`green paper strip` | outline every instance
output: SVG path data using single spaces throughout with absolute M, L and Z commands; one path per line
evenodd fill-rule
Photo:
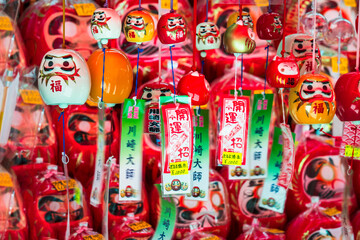
M 174 231 L 176 219 L 176 206 L 172 198 L 171 197 L 167 198 L 162 198 L 161 188 L 160 184 L 155 184 L 156 187 L 159 194 L 160 200 L 160 205 L 161 209 L 160 218 L 158 222 L 156 230 L 152 238 L 152 239 L 156 240 L 161 239 L 166 240 L 171 239 Z

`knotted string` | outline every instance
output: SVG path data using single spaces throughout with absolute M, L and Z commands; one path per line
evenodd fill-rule
M 137 62 L 137 70 L 136 75 L 135 90 L 135 98 L 137 97 L 138 83 L 138 78 L 139 66 L 139 62 L 140 52 L 143 52 L 143 49 L 141 49 L 138 47 Z
M 267 50 L 266 62 L 265 69 L 265 76 L 264 85 L 264 89 L 263 96 L 265 100 L 266 83 L 267 81 L 266 75 L 268 64 L 269 50 L 269 46 L 270 46 L 268 43 L 267 47 L 264 48 Z
M 102 104 L 103 100 L 104 86 L 104 82 L 105 66 L 105 52 L 106 52 L 105 50 L 107 49 L 103 48 L 102 48 L 103 54 L 103 65 L 102 80 L 102 84 L 101 93 L 101 97 L 100 101 Z
M 170 45 L 169 49 L 170 49 L 171 66 L 172 72 L 173 87 L 174 89 L 174 103 L 176 103 L 176 89 L 175 85 L 174 72 L 173 64 L 172 53 L 172 48 L 176 45 Z
M 65 239 L 68 239 L 70 235 L 70 208 L 69 189 L 69 178 L 67 165 L 69 161 L 69 159 L 65 153 L 65 122 L 64 111 L 63 109 L 58 119 L 59 122 L 62 117 L 62 121 L 63 139 L 63 144 L 62 161 L 64 167 L 64 171 L 66 180 L 66 185 L 67 203 L 67 224 L 66 228 Z

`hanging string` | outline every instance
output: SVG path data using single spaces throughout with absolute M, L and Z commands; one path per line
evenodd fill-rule
M 192 70 L 195 71 L 196 71 L 196 53 L 197 55 L 196 46 L 196 35 L 194 32 L 193 37 L 193 63 Z M 193 29 L 195 30 L 197 26 L 197 0 L 194 0 L 193 13 Z
M 62 36 L 63 34 L 62 38 L 63 36 L 62 48 L 64 49 L 66 48 L 65 41 L 65 1 L 67 0 L 63 0 L 63 32 Z
M 109 7 L 108 0 L 106 0 L 104 4 L 104 7 L 107 8 Z
M 338 60 L 337 58 L 338 69 L 339 75 L 340 73 L 340 61 L 341 57 L 340 59 L 341 55 L 341 38 L 339 35 L 338 40 Z
M 300 18 L 301 20 L 300 11 L 300 0 L 298 0 L 297 5 L 297 13 L 298 17 L 297 26 L 297 33 L 301 32 L 300 31 Z
M 62 111 L 58 119 L 59 122 L 62 117 L 62 122 L 63 140 L 63 148 L 62 157 L 61 157 L 64 168 L 64 170 L 66 181 L 66 185 L 67 203 L 67 224 L 66 228 L 65 239 L 69 239 L 68 238 L 70 235 L 70 206 L 69 187 L 69 178 L 67 165 L 69 161 L 69 159 L 67 155 L 65 153 L 65 124 L 64 109 L 62 109 Z
M 108 147 L 108 155 L 109 157 L 112 156 L 111 147 L 113 140 L 113 134 L 114 130 L 113 121 L 113 108 L 111 108 L 110 113 L 110 139 Z
M 175 85 L 174 72 L 173 64 L 172 53 L 172 48 L 176 45 L 170 45 L 170 54 L 171 62 L 172 76 L 174 91 L 174 103 L 176 103 L 176 89 Z
M 240 93 L 242 97 L 243 94 L 242 90 L 243 88 L 243 54 L 241 54 L 241 74 L 240 89 Z
M 162 58 L 162 45 L 161 41 L 158 41 L 159 46 L 157 47 L 159 47 L 158 54 L 159 58 L 158 63 L 159 73 L 158 71 L 159 84 L 162 80 L 161 81 L 162 69 L 162 62 L 161 64 Z M 162 18 L 161 17 L 161 10 L 160 12 L 161 6 L 161 1 L 158 1 L 158 10 L 159 8 L 158 15 L 158 19 Z
M 137 97 L 138 81 L 139 64 L 139 59 L 140 53 L 141 51 L 142 53 L 143 49 L 141 49 L 138 47 L 137 62 L 137 70 L 136 75 L 135 90 L 135 98 Z
M 266 46 L 265 49 L 267 50 L 266 63 L 265 68 L 265 72 L 264 87 L 263 98 L 265 99 L 266 84 L 267 80 L 266 75 L 268 65 L 269 49 L 270 46 L 268 42 L 267 48 Z
M 359 57 L 360 40 L 360 24 L 358 23 L 357 33 L 358 33 L 357 39 L 357 43 L 356 58 L 356 71 L 359 72 L 359 59 L 360 55 Z M 358 19 L 360 22 L 360 1 L 358 4 Z
M 139 0 L 139 10 L 143 9 L 141 7 L 141 0 Z
M 316 40 L 316 9 L 317 3 L 316 5 L 316 0 L 313 0 L 313 15 L 314 13 L 313 22 L 313 51 L 312 55 L 313 53 L 312 59 L 313 63 L 312 61 L 313 67 L 313 73 L 315 72 L 315 68 L 316 64 L 315 58 Z
M 170 11 L 171 13 L 174 12 L 173 5 L 173 0 L 171 0 L 170 3 L 170 8 L 171 10 Z
M 239 19 L 242 20 L 242 9 L 241 0 L 239 0 Z
M 206 17 L 205 22 L 209 21 L 208 20 L 208 1 L 210 0 L 206 0 Z
M 286 18 L 286 0 L 283 1 L 284 6 L 283 17 L 283 30 L 282 45 L 282 49 L 281 53 L 283 58 L 284 58 L 285 50 L 285 34 L 286 30 L 285 32 Z
M 268 11 L 270 14 L 272 12 L 271 7 L 271 0 L 269 0 Z
M 204 70 L 204 66 L 205 62 L 203 59 L 201 62 L 201 74 L 203 74 Z
M 103 65 L 102 80 L 102 84 L 101 93 L 101 97 L 99 105 L 100 107 L 100 105 L 103 101 L 103 97 L 104 89 L 105 85 L 104 87 L 104 82 L 105 66 L 105 55 L 106 49 L 104 48 L 102 48 L 103 54 Z
M 284 99 L 283 92 L 283 88 L 279 88 L 279 92 L 281 96 L 282 107 L 282 111 L 283 123 L 286 124 L 285 117 L 285 110 Z
M 237 74 L 238 62 L 238 58 L 239 54 L 237 53 L 233 54 L 235 55 L 235 77 L 234 81 L 235 81 L 234 85 L 235 83 L 234 88 L 234 92 L 235 100 L 237 100 L 237 94 L 238 96 L 237 91 Z
M 350 161 L 350 165 L 347 172 L 348 175 L 351 175 L 352 173 L 353 160 L 354 156 L 355 145 L 356 143 L 357 131 L 358 127 L 356 125 L 355 130 L 353 145 L 354 147 L 353 146 L 352 156 Z

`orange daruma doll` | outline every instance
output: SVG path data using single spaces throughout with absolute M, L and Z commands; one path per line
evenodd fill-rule
M 103 87 L 103 102 L 110 106 L 110 107 L 121 103 L 130 95 L 132 88 L 133 81 L 133 77 L 131 65 L 126 55 L 122 51 L 115 49 L 110 48 L 105 50 L 105 58 L 104 81 L 104 85 L 102 88 L 103 67 L 104 59 L 104 54 L 103 49 L 99 49 L 94 52 L 90 57 L 87 62 L 90 70 L 91 78 L 91 89 L 89 97 L 91 101 L 95 102 L 99 102 L 101 98 L 102 94 L 102 89 Z
M 304 74 L 300 79 L 296 87 L 290 89 L 289 100 L 289 110 L 291 116 L 297 124 L 321 124 L 330 123 L 334 115 L 336 110 L 335 99 L 335 95 L 332 83 L 330 79 L 324 75 L 318 74 Z

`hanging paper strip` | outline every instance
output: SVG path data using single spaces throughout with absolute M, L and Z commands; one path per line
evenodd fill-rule
M 283 213 L 286 197 L 287 190 L 281 186 L 277 185 L 279 175 L 283 156 L 282 137 L 282 133 L 281 129 L 276 127 L 274 131 L 273 143 L 269 162 L 268 169 L 268 175 L 265 181 L 259 205 L 260 207 L 271 210 L 276 212 Z M 293 140 L 296 134 L 292 133 Z
M 264 100 L 263 90 L 259 90 L 254 92 L 253 104 L 251 121 L 249 142 L 250 162 L 250 178 L 255 179 L 262 178 L 266 178 L 267 174 L 268 156 L 269 134 L 270 130 L 270 123 L 272 110 L 273 100 L 274 95 L 268 90 Z
M 340 151 L 340 155 L 344 157 L 348 157 L 360 160 L 360 121 L 356 121 L 352 122 L 345 122 L 344 125 L 342 140 Z
M 249 111 L 250 97 L 244 96 L 238 96 L 236 100 L 233 96 L 226 96 L 222 97 L 221 102 L 220 128 L 219 131 L 218 144 L 219 148 L 218 153 L 218 159 L 220 164 L 225 165 L 243 166 L 247 166 L 246 156 L 247 152 L 248 132 Z
M 176 96 L 176 105 L 174 102 L 174 98 L 170 96 L 160 96 L 161 123 L 162 160 L 162 174 L 163 192 L 165 195 L 174 194 L 184 194 L 190 192 L 190 177 L 189 170 L 191 169 L 193 156 L 193 120 L 191 106 L 191 99 L 187 96 Z
M 193 157 L 193 162 L 192 167 L 190 172 L 191 184 L 191 192 L 187 194 L 185 198 L 193 200 L 207 201 L 209 192 L 209 141 L 209 110 L 203 109 L 198 110 L 194 110 L 194 126 L 195 142 Z
M 157 225 L 157 228 L 152 238 L 153 239 L 164 239 L 162 240 L 168 239 L 172 239 L 173 232 L 174 232 L 176 217 L 176 207 L 174 202 L 172 198 L 170 197 L 165 199 L 165 198 L 160 197 L 161 202 L 160 204 L 161 208 L 160 218 Z M 159 184 L 156 184 L 156 187 L 159 194 L 159 196 L 161 196 L 161 188 Z
M 94 178 L 92 186 L 90 202 L 92 206 L 98 206 L 100 203 L 101 199 L 101 195 L 103 183 L 103 167 L 105 155 L 104 151 L 105 147 L 105 136 L 104 132 L 105 116 L 105 108 L 102 108 L 98 110 L 98 117 L 99 121 L 98 128 L 97 149 L 96 157 L 95 168 Z
M 142 173 L 142 149 L 143 137 L 145 100 L 136 99 L 136 105 L 133 99 L 125 99 L 123 106 L 121 139 L 120 160 L 119 177 L 120 175 L 119 192 L 119 200 L 125 201 L 134 200 L 141 201 Z

